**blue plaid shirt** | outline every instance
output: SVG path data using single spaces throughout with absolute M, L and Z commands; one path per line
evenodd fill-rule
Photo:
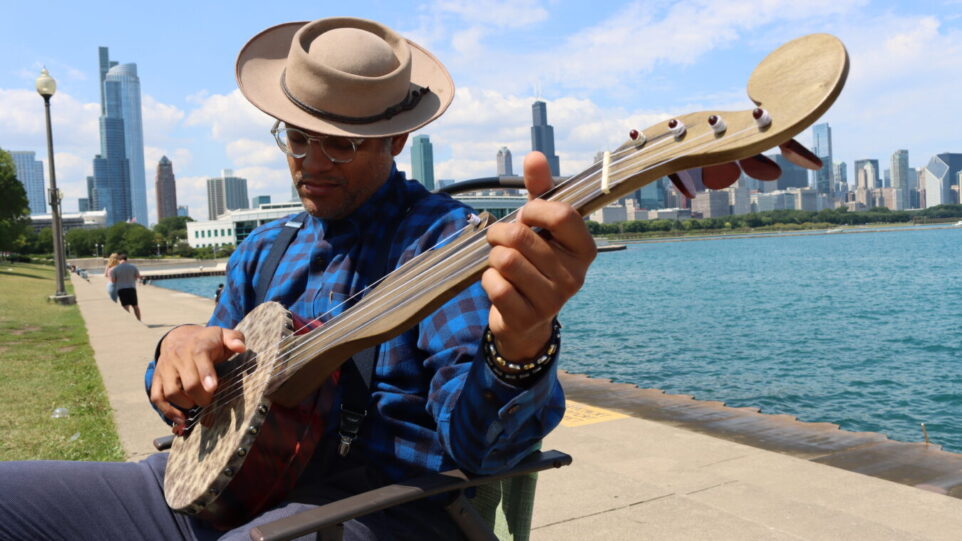
M 523 389 L 501 381 L 489 370 L 479 350 L 491 303 L 479 283 L 474 283 L 408 331 L 380 345 L 368 413 L 350 453 L 362 452 L 367 463 L 379 467 L 390 479 L 398 480 L 429 471 L 442 471 L 456 467 L 477 473 L 491 473 L 510 467 L 538 447 L 540 440 L 560 422 L 564 412 L 564 397 L 556 375 L 556 361 L 532 387 Z M 267 290 L 266 299 L 276 301 L 304 320 L 328 319 L 340 313 L 339 304 L 383 275 L 466 226 L 471 209 L 448 196 L 428 193 L 418 182 L 408 181 L 395 168 L 386 183 L 347 219 L 332 221 L 309 217 L 285 253 Z M 208 325 L 232 328 L 254 307 L 254 288 L 260 279 L 259 269 L 288 218 L 259 226 L 238 248 L 228 262 L 225 290 Z M 339 407 L 336 402 L 327 424 L 329 431 L 336 430 Z M 150 382 L 152 367 L 146 376 Z

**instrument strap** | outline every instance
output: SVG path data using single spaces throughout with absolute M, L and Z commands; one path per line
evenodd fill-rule
M 260 278 L 255 288 L 254 306 L 257 306 L 266 300 L 266 295 L 277 268 L 285 252 L 308 217 L 308 212 L 302 212 L 287 222 L 274 242 L 266 260 L 264 262 L 261 268 Z

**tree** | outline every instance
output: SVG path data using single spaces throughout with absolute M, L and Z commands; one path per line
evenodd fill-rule
M 26 242 L 26 232 L 29 225 L 29 203 L 22 183 L 17 179 L 15 166 L 12 158 L 8 152 L 0 149 L 0 251 L 19 251 Z
M 154 226 L 153 230 L 160 235 L 168 244 L 172 245 L 176 244 L 177 239 L 187 239 L 187 232 L 186 223 L 195 221 L 188 216 L 173 216 L 162 219 Z

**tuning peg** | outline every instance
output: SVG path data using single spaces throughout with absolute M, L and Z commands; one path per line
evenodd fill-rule
M 781 174 L 781 170 L 777 163 L 761 154 L 743 160 L 739 160 L 738 163 L 743 171 L 749 176 L 758 180 L 771 181 L 778 179 Z
M 682 177 L 675 173 L 670 173 L 668 177 L 679 192 L 689 199 L 694 199 L 695 195 L 694 183 L 692 181 L 688 176 Z
M 737 164 L 733 162 L 729 162 L 723 164 L 705 167 L 702 170 L 702 181 L 707 188 L 715 190 L 720 190 L 728 187 L 736 182 L 741 174 L 741 170 Z
M 781 154 L 792 163 L 801 167 L 812 170 L 818 170 L 822 168 L 823 164 L 822 160 L 812 152 L 793 138 L 788 141 L 780 145 Z

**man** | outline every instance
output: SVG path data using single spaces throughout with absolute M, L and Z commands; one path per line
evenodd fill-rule
M 124 310 L 129 312 L 132 306 L 136 318 L 141 321 L 141 314 L 138 302 L 136 287 L 137 280 L 141 277 L 139 270 L 136 266 L 128 262 L 126 254 L 119 254 L 118 259 L 120 263 L 111 269 L 108 278 L 115 286 L 117 295 Z
M 554 316 L 580 287 L 596 249 L 581 217 L 570 206 L 534 199 L 524 207 L 517 223 L 497 223 L 486 231 L 491 250 L 484 276 L 408 331 L 378 346 L 366 415 L 347 449 L 338 448 L 343 386 L 321 381 L 316 418 L 322 420 L 324 437 L 292 489 L 265 508 L 254 509 L 227 534 L 204 521 L 170 511 L 163 503 L 162 477 L 167 455 L 155 455 L 138 464 L 100 465 L 83 470 L 63 463 L 0 469 L 0 538 L 7 523 L 44 537 L 44 527 L 68 537 L 94 523 L 110 532 L 132 531 L 161 538 L 246 538 L 252 526 L 419 473 L 457 467 L 480 473 L 503 470 L 530 453 L 563 416 L 563 395 L 556 376 L 559 332 Z M 264 265 L 288 219 L 267 224 L 251 233 L 229 260 L 225 289 L 207 326 L 185 325 L 173 329 L 161 341 L 146 378 L 151 403 L 174 427 L 183 427 L 189 407 L 208 405 L 221 382 L 214 366 L 246 348 L 243 334 L 231 329 L 254 307 L 258 284 L 268 283 L 264 299 L 281 303 L 302 320 L 324 322 L 342 312 L 347 301 L 392 270 L 449 238 L 472 222 L 472 210 L 446 196 L 429 194 L 416 182 L 406 181 L 394 164 L 409 135 L 441 115 L 453 99 L 453 84 L 445 68 L 428 52 L 372 21 L 341 18 L 275 26 L 255 36 L 241 51 L 237 64 L 238 87 L 253 104 L 278 120 L 271 131 L 288 161 L 294 183 L 308 213 L 272 275 Z M 460 534 L 434 499 L 347 522 L 345 539 L 455 539 Z M 526 188 L 538 195 L 552 186 L 545 156 L 534 154 L 525 161 Z M 84 518 L 43 517 L 17 506 L 30 500 L 32 509 L 58 510 Z M 18 486 L 17 502 L 5 502 L 2 495 L 10 486 Z M 57 499 L 48 493 L 56 479 Z

